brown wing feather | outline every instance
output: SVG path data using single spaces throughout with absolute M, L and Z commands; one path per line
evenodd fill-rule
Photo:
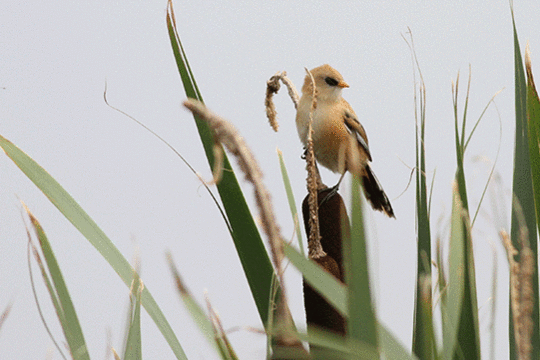
M 343 116 L 344 122 L 349 132 L 355 135 L 356 139 L 359 144 L 365 151 L 369 160 L 369 161 L 373 161 L 369 149 L 367 136 L 365 131 L 363 127 L 358 120 L 354 114 L 348 111 L 345 111 Z

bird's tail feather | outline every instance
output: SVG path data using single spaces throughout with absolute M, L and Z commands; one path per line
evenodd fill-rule
M 388 216 L 392 218 L 396 218 L 389 200 L 378 180 L 369 165 L 366 164 L 365 168 L 365 172 L 362 177 L 364 191 L 366 197 L 371 204 L 374 209 L 383 212 Z

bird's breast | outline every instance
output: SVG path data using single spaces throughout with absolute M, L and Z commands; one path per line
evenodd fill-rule
M 344 124 L 342 116 L 335 107 L 323 101 L 319 101 L 313 112 L 313 140 L 315 157 L 320 164 L 325 167 L 334 172 L 338 172 L 344 167 L 339 163 L 343 161 L 343 157 L 345 149 L 348 145 L 348 133 Z M 310 99 L 302 98 L 299 104 L 296 121 L 298 134 L 303 144 L 306 145 L 307 141 L 309 125 L 309 116 L 311 108 L 311 103 Z

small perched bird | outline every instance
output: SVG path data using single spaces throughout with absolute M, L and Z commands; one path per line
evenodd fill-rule
M 316 84 L 316 106 L 313 112 L 313 144 L 315 157 L 318 163 L 332 171 L 341 174 L 340 180 L 334 188 L 336 192 L 346 171 L 357 174 L 362 180 L 366 197 L 375 210 L 383 211 L 388 217 L 395 217 L 390 203 L 383 189 L 369 165 L 372 159 L 365 130 L 358 120 L 354 111 L 348 102 L 340 96 L 342 89 L 349 86 L 338 71 L 328 65 L 323 65 L 310 70 Z M 302 95 L 297 108 L 296 123 L 299 136 L 304 145 L 307 145 L 309 119 L 313 97 L 313 88 L 311 77 L 307 74 L 302 89 Z

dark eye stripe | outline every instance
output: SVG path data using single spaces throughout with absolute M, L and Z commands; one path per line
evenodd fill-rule
M 337 86 L 339 82 L 335 79 L 330 77 L 326 77 L 325 80 L 326 83 L 331 86 Z

